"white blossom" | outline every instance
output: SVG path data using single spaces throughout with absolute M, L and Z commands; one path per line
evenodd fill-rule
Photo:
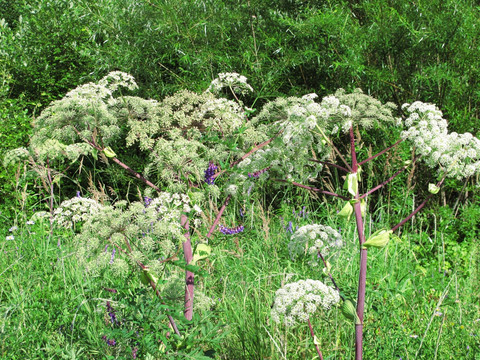
M 303 226 L 296 230 L 292 236 L 288 245 L 289 252 L 293 261 L 298 257 L 308 256 L 310 259 L 310 264 L 314 266 L 318 264 L 319 259 L 317 257 L 318 253 L 320 253 L 324 256 L 329 255 L 331 251 L 339 248 L 344 244 L 340 233 L 331 227 L 318 224 L 309 225 Z
M 309 279 L 287 284 L 276 292 L 274 303 L 271 313 L 272 320 L 277 323 L 283 322 L 287 327 L 292 326 L 297 322 L 305 322 L 320 309 L 327 310 L 340 301 L 339 293 L 334 289 L 326 285 L 319 281 Z

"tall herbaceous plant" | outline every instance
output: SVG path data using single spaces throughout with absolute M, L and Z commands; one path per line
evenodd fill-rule
M 166 265 L 174 264 L 185 270 L 184 316 L 191 321 L 194 304 L 194 273 L 199 270 L 197 263 L 213 252 L 208 242 L 216 230 L 228 236 L 244 231 L 248 224 L 227 222 L 221 218 L 229 204 L 247 204 L 254 193 L 265 191 L 267 184 L 280 190 L 288 184 L 339 199 L 344 203 L 337 214 L 356 225 L 360 255 L 356 300 L 347 298 L 329 270 L 335 266 L 333 253 L 350 251 L 338 231 L 324 224 L 310 224 L 296 229 L 287 247 L 292 261 L 305 258 L 310 267 L 321 266 L 328 277 L 329 285 L 313 278 L 285 284 L 277 290 L 270 318 L 281 326 L 291 327 L 298 323 L 308 324 L 318 357 L 324 359 L 310 319 L 316 315 L 326 316 L 332 307 L 339 306 L 355 328 L 356 359 L 362 359 L 368 251 L 386 246 L 396 230 L 418 212 L 443 184 L 446 177 L 460 180 L 480 173 L 480 140 L 470 134 L 451 134 L 440 110 L 433 105 L 419 102 L 404 105 L 405 118 L 399 117 L 394 103 L 384 104 L 359 90 L 348 93 L 341 89 L 319 100 L 316 94 L 276 99 L 265 104 L 256 116 L 248 117 L 254 111 L 246 107 L 241 100 L 244 93 L 253 91 L 243 76 L 235 73 L 221 73 L 205 92 L 199 94 L 185 90 L 158 101 L 123 95 L 121 91 L 135 91 L 135 80 L 127 74 L 115 71 L 99 81 L 81 86 L 51 104 L 36 120 L 30 148 L 12 151 L 6 155 L 5 163 L 24 160 L 34 167 L 35 159 L 52 164 L 64 162 L 80 165 L 84 157 L 100 158 L 129 173 L 143 186 L 143 193 L 136 202 L 119 201 L 100 205 L 77 196 L 51 212 L 53 223 L 67 227 L 82 223 L 75 238 L 77 255 L 87 272 L 97 274 L 109 268 L 122 277 L 135 268 L 144 284 L 151 288 L 163 304 L 162 290 L 170 280 Z M 410 215 L 391 228 L 372 228 L 372 234 L 367 240 L 364 227 L 369 195 L 385 186 L 417 161 L 422 161 L 437 174 L 437 183 L 427 185 L 430 193 Z M 416 154 L 414 160 L 369 189 L 362 188 L 363 166 L 407 140 Z M 357 157 L 362 134 L 389 132 L 396 127 L 399 139 L 380 152 L 363 159 Z M 326 167 L 337 170 L 345 181 L 341 188 L 325 190 L 314 186 Z M 141 154 L 135 163 L 127 164 L 117 154 L 125 154 L 122 145 Z M 166 315 L 176 337 L 182 336 L 173 311 L 167 307 Z M 339 139 L 348 140 L 344 147 L 338 145 Z M 191 225 L 196 231 L 191 240 Z M 178 264 L 181 252 L 184 260 Z M 221 207 L 213 206 L 219 200 Z

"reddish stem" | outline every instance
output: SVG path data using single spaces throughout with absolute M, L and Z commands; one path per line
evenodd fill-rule
M 312 191 L 332 196 L 340 198 L 347 201 L 350 200 L 349 198 L 332 192 L 321 190 L 320 189 L 305 185 L 295 182 L 282 179 L 272 179 L 275 181 L 283 182 L 291 184 L 295 186 L 303 188 Z
M 405 166 L 399 170 L 393 175 L 388 179 L 383 182 L 370 190 L 364 194 L 359 197 L 361 199 L 376 191 L 384 186 L 394 179 L 394 178 L 407 169 L 409 165 Z M 413 161 L 412 164 L 414 164 L 418 158 L 417 156 Z
M 150 280 L 149 283 L 151 287 L 152 288 L 159 299 L 162 305 L 165 305 L 165 303 L 160 292 L 157 288 L 155 282 L 152 280 Z M 175 321 L 171 315 L 167 314 L 167 317 L 171 326 L 175 333 L 179 336 L 181 336 L 181 335 L 176 325 Z M 143 264 L 142 262 L 138 261 L 136 261 L 139 267 L 144 271 L 148 270 L 148 267 Z M 112 245 L 116 247 L 120 251 L 128 256 L 128 252 L 126 251 L 120 246 L 116 244 L 112 243 Z M 126 236 L 124 236 L 125 242 L 127 247 L 130 252 L 132 252 L 132 249 L 130 244 Z
M 374 155 L 367 159 L 362 161 L 358 164 L 360 166 L 374 159 L 379 156 L 388 151 L 403 141 L 403 139 L 399 139 L 398 141 L 389 147 L 381 151 L 375 155 Z
M 427 197 L 414 211 L 403 220 L 391 229 L 394 233 L 398 228 L 402 226 L 415 215 L 424 207 L 430 198 L 434 196 L 433 192 L 427 196 Z M 437 183 L 436 187 L 441 187 L 445 179 L 445 174 L 442 179 Z
M 355 325 L 355 360 L 362 360 L 363 352 L 363 323 L 365 302 L 366 284 L 367 258 L 367 249 L 362 249 L 362 245 L 365 241 L 363 217 L 362 219 L 360 200 L 353 204 L 359 240 L 360 250 L 360 263 L 359 276 L 357 300 L 357 314 L 360 320 L 360 323 Z M 355 140 L 352 126 L 350 129 L 350 139 L 353 173 L 358 172 L 358 166 L 355 147 Z M 359 193 L 358 190 L 354 198 L 359 199 Z
M 340 294 L 340 290 L 333 277 L 329 271 L 328 274 L 328 275 L 331 281 L 335 287 L 337 291 L 338 292 L 340 297 L 343 301 L 345 300 L 343 296 Z M 318 254 L 318 255 L 322 260 L 324 264 L 326 269 L 328 269 L 327 263 L 323 256 L 319 251 Z
M 186 320 L 192 320 L 193 316 L 193 309 L 194 287 L 194 273 L 186 269 L 185 280 L 185 290 L 184 313 Z M 193 255 L 190 237 L 189 232 L 189 224 L 188 219 L 186 215 L 181 215 L 181 224 L 187 232 L 184 235 L 186 239 L 184 243 L 183 242 L 184 257 L 187 265 L 193 260 Z
M 345 172 L 349 172 L 350 171 L 346 168 L 339 165 L 324 161 L 322 161 L 314 159 L 308 159 L 311 161 L 323 164 L 324 165 L 331 166 L 341 170 Z
M 212 234 L 219 222 L 222 215 L 232 196 L 233 195 L 228 195 L 219 211 L 219 212 L 206 237 L 209 238 L 210 238 Z
M 117 158 L 112 156 L 111 160 L 116 163 L 123 168 L 133 176 L 159 192 L 161 191 L 161 189 L 151 182 L 145 178 L 140 174 L 132 169 L 127 165 L 122 162 Z M 102 152 L 103 148 L 99 146 L 94 142 L 87 139 L 83 137 L 78 129 L 74 126 L 74 129 L 82 140 L 97 150 Z
M 320 359 L 321 360 L 323 360 L 323 357 L 321 352 L 317 344 L 315 344 L 315 337 L 312 325 L 311 324 L 310 319 L 307 319 L 311 335 L 312 339 L 313 339 L 316 350 L 318 355 Z

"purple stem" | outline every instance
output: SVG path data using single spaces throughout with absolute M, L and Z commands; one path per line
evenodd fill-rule
M 185 290 L 184 313 L 186 320 L 192 320 L 193 316 L 193 309 L 194 287 L 194 273 L 186 269 L 185 280 Z M 188 219 L 186 215 L 181 215 L 181 224 L 187 232 L 184 235 L 186 239 L 184 243 L 183 242 L 184 257 L 187 265 L 193 260 L 193 255 L 190 237 L 189 232 L 189 224 Z
M 315 337 L 312 325 L 311 324 L 310 319 L 307 319 L 311 335 L 312 338 L 315 342 Z M 315 344 L 315 347 L 318 355 L 320 359 L 321 360 L 323 360 L 323 357 L 321 352 L 317 344 Z
M 328 274 L 329 277 L 336 289 L 339 294 L 340 298 L 344 301 L 345 301 L 344 297 L 340 294 L 340 290 L 333 277 L 329 271 Z M 328 269 L 327 263 L 323 256 L 319 251 L 318 254 L 318 255 L 322 260 L 326 268 Z
M 162 305 L 166 305 L 159 290 L 158 290 L 156 285 L 158 285 L 152 280 L 149 281 L 150 285 L 159 299 Z M 179 336 L 181 336 L 181 335 L 176 325 L 175 321 L 171 315 L 167 314 L 167 317 L 171 326 L 175 333 Z M 114 246 L 120 251 L 128 256 L 130 254 L 120 246 L 116 244 L 112 243 L 113 247 Z M 148 267 L 146 266 L 141 262 L 140 261 L 136 261 L 139 266 L 143 271 L 148 270 Z M 132 249 L 130 244 L 127 238 L 125 236 L 124 238 L 125 242 L 128 249 L 130 253 L 132 253 Z
M 391 181 L 397 176 L 408 168 L 409 165 L 407 165 L 402 168 L 402 169 L 399 170 L 393 175 L 388 179 L 383 182 L 370 190 L 364 194 L 359 197 L 359 199 L 361 199 L 376 191 L 384 186 Z M 413 164 L 415 163 L 418 158 L 419 157 L 415 157 L 412 163 Z
M 349 172 L 350 171 L 346 168 L 339 165 L 328 162 L 318 160 L 314 159 L 308 159 L 311 161 L 323 164 L 325 165 L 334 167 L 339 169 L 345 172 Z
M 347 201 L 350 200 L 349 198 L 332 192 L 321 190 L 320 189 L 305 185 L 295 182 L 282 179 L 272 179 L 275 181 L 283 182 L 287 183 L 309 190 L 328 195 L 340 198 Z
M 363 219 L 361 213 L 361 205 L 359 200 L 353 205 L 359 239 L 360 250 L 360 260 L 359 279 L 357 299 L 357 314 L 360 320 L 360 323 L 355 325 L 355 360 L 362 360 L 363 352 L 363 323 L 365 302 L 366 282 L 367 260 L 367 250 L 361 248 L 365 240 Z M 358 171 L 358 166 L 355 148 L 355 140 L 352 126 L 350 129 L 350 139 L 353 174 Z M 354 198 L 359 199 L 359 193 L 358 190 Z
M 394 233 L 398 228 L 402 226 L 416 214 L 424 207 L 430 198 L 434 196 L 433 192 L 427 196 L 427 197 L 414 211 L 403 220 L 391 229 Z M 437 183 L 436 187 L 441 187 L 445 179 L 445 174 L 442 179 Z
M 161 189 L 151 182 L 142 176 L 142 175 L 135 171 L 115 157 L 114 157 L 110 159 L 116 163 L 123 168 L 133 176 L 154 189 L 159 192 L 161 192 Z M 91 146 L 97 150 L 101 152 L 103 152 L 103 148 L 99 146 L 93 141 L 91 141 L 83 137 L 80 132 L 76 127 L 73 127 L 74 129 L 81 139 Z
M 206 237 L 209 238 L 210 238 L 213 232 L 218 224 L 223 213 L 231 198 L 231 195 L 228 195 L 224 202 L 224 203 L 220 209 L 218 214 Z
M 357 164 L 360 166 L 367 162 L 372 160 L 379 156 L 388 151 L 403 141 L 403 139 L 399 139 L 398 141 L 389 147 L 381 151 L 375 155 L 374 155 L 367 159 L 362 161 L 359 163 Z

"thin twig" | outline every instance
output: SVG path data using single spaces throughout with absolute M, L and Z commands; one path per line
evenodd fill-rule
M 321 352 L 318 346 L 315 342 L 315 337 L 312 325 L 311 324 L 309 317 L 308 319 L 307 319 L 311 335 L 314 342 L 315 347 L 318 355 L 320 359 L 321 360 L 323 360 L 323 357 Z
M 286 183 L 312 191 L 340 198 L 346 201 L 350 200 L 350 198 L 331 192 L 305 185 L 295 182 L 282 179 L 273 179 L 273 181 L 283 182 Z
M 339 294 L 339 295 L 343 302 L 344 301 L 345 301 L 344 297 L 341 295 L 340 290 L 333 277 L 328 269 L 327 263 L 323 256 L 319 251 L 318 254 L 318 255 L 322 260 L 328 272 L 328 275 L 329 277 L 336 289 Z
M 112 156 L 111 160 L 116 163 L 123 168 L 133 176 L 159 192 L 161 192 L 161 189 L 151 182 L 145 178 L 140 174 L 122 162 L 117 158 Z M 101 152 L 103 152 L 103 148 L 99 146 L 94 142 L 87 139 L 82 136 L 80 131 L 74 126 L 73 127 L 74 129 L 82 140 L 97 150 Z
M 427 197 L 414 211 L 403 220 L 392 228 L 390 229 L 394 232 L 400 227 L 402 226 L 415 215 L 424 207 L 430 198 L 434 196 L 433 192 L 427 196 Z M 442 179 L 437 183 L 436 187 L 441 187 L 445 179 L 445 174 Z
M 348 169 L 339 165 L 332 163 L 324 161 L 322 161 L 314 159 L 309 159 L 309 161 L 311 161 L 323 164 L 325 165 L 334 167 L 339 169 L 343 171 L 348 173 L 349 171 Z
M 209 238 L 210 238 L 212 234 L 219 222 L 222 215 L 232 196 L 233 195 L 228 195 L 219 211 L 219 212 L 206 237 Z
M 407 169 L 410 164 L 405 166 L 404 167 L 396 172 L 396 173 L 386 180 L 359 197 L 359 199 L 365 198 L 367 196 L 381 188 L 387 184 L 394 179 L 394 178 Z M 413 165 L 419 157 L 415 157 L 413 161 L 412 162 Z
M 372 156 L 367 159 L 364 160 L 358 163 L 359 166 L 363 165 L 365 163 L 374 159 L 379 156 L 388 151 L 403 141 L 403 139 L 399 139 L 398 141 L 389 147 L 381 151 L 375 155 Z

